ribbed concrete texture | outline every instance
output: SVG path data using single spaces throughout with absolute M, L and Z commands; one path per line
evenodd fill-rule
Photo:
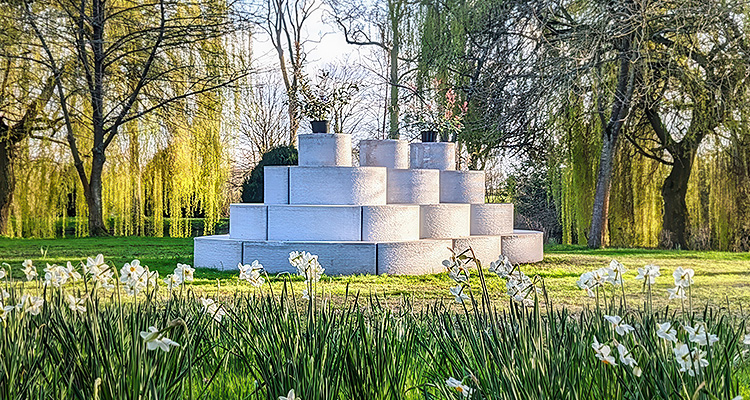
M 322 206 L 268 205 L 268 240 L 293 241 L 361 241 L 361 206 L 334 206 L 330 205 Z
M 440 201 L 443 203 L 468 203 L 473 204 L 485 202 L 485 171 L 462 171 L 444 170 L 440 172 Z
M 320 204 L 343 205 L 386 205 L 386 168 L 382 167 L 290 167 L 290 204 Z
M 314 133 L 310 134 L 302 134 L 298 135 L 298 162 L 300 166 L 352 166 L 352 154 L 351 135 L 347 134 L 319 133 Z
M 372 166 L 402 169 L 409 168 L 409 147 L 407 142 L 402 140 L 361 140 L 359 146 L 359 154 L 360 166 Z
M 440 202 L 440 171 L 432 169 L 387 169 L 387 203 L 392 204 L 436 204 Z
M 514 223 L 514 209 L 513 204 L 505 203 L 495 203 L 491 204 L 471 204 L 471 235 L 503 235 L 513 233 Z
M 288 258 L 291 251 L 306 251 L 316 255 L 327 275 L 376 274 L 376 244 L 364 242 L 291 242 L 269 241 L 267 242 L 244 242 L 244 263 L 250 263 L 257 259 L 269 273 L 274 273 L 287 271 L 294 273 L 298 272 L 289 263 Z
M 507 256 L 512 263 L 531 263 L 538 262 L 543 260 L 543 232 L 526 230 L 514 230 L 512 234 L 502 236 L 501 246 L 503 255 Z
M 482 267 L 488 267 L 490 262 L 497 260 L 501 252 L 501 236 L 468 236 L 470 237 L 457 238 L 453 239 L 453 247 L 457 254 L 466 250 L 470 247 L 473 249 L 474 253 L 481 263 Z
M 232 239 L 227 235 L 216 235 L 212 236 L 194 237 L 194 258 L 193 263 L 195 268 L 215 268 L 224 270 L 227 269 L 237 268 L 237 264 L 242 260 L 242 241 L 238 239 Z
M 267 206 L 262 204 L 240 203 L 230 205 L 229 237 L 237 239 L 267 240 Z
M 470 235 L 470 204 L 436 204 L 432 205 L 420 205 L 420 238 L 453 238 L 466 236 Z
M 449 249 L 452 245 L 452 240 L 447 239 L 443 240 L 424 240 L 404 242 L 390 242 L 377 244 L 377 252 L 378 274 L 406 275 L 413 275 L 430 274 L 444 272 L 445 267 L 442 265 L 442 261 L 450 258 L 450 251 Z
M 419 221 L 420 209 L 418 205 L 380 205 L 376 206 L 362 206 L 362 241 L 407 241 L 418 240 L 420 233 L 417 221 Z
M 410 143 L 410 168 L 415 169 L 427 169 L 456 170 L 455 155 L 455 144 L 451 142 L 428 142 L 426 143 Z
M 289 204 L 289 166 L 266 166 L 264 169 L 264 204 Z

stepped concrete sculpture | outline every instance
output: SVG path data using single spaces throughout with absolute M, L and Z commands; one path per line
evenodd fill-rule
M 488 265 L 502 254 L 515 263 L 539 262 L 543 259 L 543 232 L 514 229 L 512 204 L 484 204 L 485 171 L 456 171 L 454 143 L 410 143 L 398 140 L 365 140 L 360 143 L 360 166 L 352 166 L 351 136 L 344 134 L 302 134 L 298 136 L 299 166 L 269 166 L 264 169 L 264 204 L 231 204 L 230 209 L 230 234 L 198 237 L 194 241 L 194 264 L 198 267 L 233 269 L 240 263 L 249 263 L 257 259 L 270 272 L 294 271 L 287 260 L 290 251 L 306 251 L 317 255 L 327 274 L 423 274 L 443 272 L 442 261 L 450 256 L 450 247 L 460 252 L 471 247 L 483 264 Z

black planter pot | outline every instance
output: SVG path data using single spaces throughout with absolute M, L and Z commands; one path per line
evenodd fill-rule
M 315 133 L 328 133 L 329 127 L 329 121 L 327 120 L 323 120 L 321 121 L 311 121 L 312 128 L 312 132 Z
M 424 142 L 436 142 L 437 140 L 437 132 L 432 130 L 428 130 L 424 131 L 421 131 L 421 141 Z

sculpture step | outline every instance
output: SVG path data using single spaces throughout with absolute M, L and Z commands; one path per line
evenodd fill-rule
M 352 167 L 352 154 L 351 135 L 347 134 L 323 133 L 312 133 L 310 134 L 300 134 L 297 136 L 298 144 L 298 164 L 301 166 L 335 166 Z
M 393 169 L 389 168 L 387 171 L 387 203 L 392 204 L 435 204 L 440 203 L 440 171 L 432 169 Z
M 303 167 L 289 167 L 289 204 L 306 205 L 382 205 L 386 204 L 386 168 L 382 167 Z
M 466 171 L 444 170 L 440 172 L 440 203 L 463 203 L 476 204 L 485 202 L 485 171 Z

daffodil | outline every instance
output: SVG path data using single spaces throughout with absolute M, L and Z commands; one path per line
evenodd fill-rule
M 617 334 L 623 336 L 630 332 L 634 331 L 634 327 L 628 324 L 623 323 L 622 317 L 614 315 L 615 316 L 604 315 L 604 319 L 612 324 Z
M 167 286 L 168 290 L 171 291 L 175 288 L 179 286 L 181 283 L 179 276 L 178 276 L 174 274 L 170 274 L 165 277 L 164 281 Z
M 294 389 L 290 389 L 290 390 L 286 396 L 280 396 L 279 395 L 278 400 L 301 400 L 301 398 L 295 395 L 295 393 Z
M 750 345 L 750 334 L 748 334 L 746 335 L 745 336 L 743 340 L 743 343 L 747 345 Z
M 612 259 L 609 266 L 606 270 L 606 280 L 613 285 L 617 286 L 622 284 L 623 280 L 623 275 L 627 270 L 622 263 L 621 264 L 619 261 Z
M 4 279 L 7 275 L 5 268 L 1 267 L 0 268 L 0 279 Z M 3 266 L 9 265 L 7 263 L 3 263 Z
M 599 343 L 595 336 L 592 346 L 595 352 L 595 356 L 601 361 L 605 364 L 612 365 L 617 365 L 615 358 L 611 354 L 611 349 L 609 345 Z
M 642 372 L 636 361 L 632 356 L 632 353 L 622 344 L 617 343 L 617 347 L 621 364 L 632 367 L 635 375 L 640 376 Z
M 682 267 L 678 267 L 673 273 L 674 280 L 675 282 L 675 286 L 686 288 L 694 283 L 693 279 L 694 273 L 693 269 L 688 268 L 684 270 Z
M 177 263 L 177 267 L 174 271 L 174 275 L 178 276 L 181 282 L 194 282 L 194 273 L 195 269 L 190 266 L 191 265 Z
M 22 264 L 24 268 L 23 271 L 26 277 L 27 281 L 30 281 L 37 277 L 38 275 L 35 267 L 30 259 L 26 259 Z
M 239 280 L 245 280 L 251 284 L 255 287 L 261 287 L 265 283 L 265 279 L 261 276 L 261 272 L 264 266 L 257 261 L 259 260 L 255 260 L 250 264 L 245 264 L 239 263 L 238 266 L 240 273 Z
M 676 343 L 677 341 L 677 331 L 672 327 L 672 323 L 668 322 L 663 322 L 665 323 L 658 324 L 657 336 L 666 340 Z
M 171 347 L 179 347 L 179 344 L 175 342 L 163 335 L 161 331 L 154 326 L 150 326 L 147 331 L 141 331 L 140 335 L 145 342 L 147 346 L 147 350 L 154 350 L 158 348 L 168 353 Z
M 109 266 L 105 263 L 103 254 L 98 254 L 95 258 L 89 257 L 84 265 L 84 273 L 88 273 L 92 275 L 99 274 L 101 271 L 109 269 Z
M 1 301 L 0 303 L 0 319 L 2 319 L 2 321 L 5 321 L 10 312 L 11 311 L 16 308 L 16 307 L 9 305 L 4 305 Z
M 203 309 L 205 313 L 211 316 L 215 321 L 220 322 L 226 313 L 224 309 L 220 304 L 216 303 L 213 299 L 200 297 L 200 300 L 202 304 L 204 309 Z
M 465 300 L 469 300 L 469 296 L 464 292 L 464 287 L 460 284 L 455 287 L 451 287 L 449 290 L 452 295 L 454 296 L 456 304 L 457 303 L 463 303 Z
M 576 283 L 578 287 L 586 292 L 589 297 L 595 297 L 595 293 L 592 289 L 596 288 L 596 285 L 593 279 L 594 273 L 589 271 L 582 274 L 579 279 Z
M 680 372 L 686 372 L 691 376 L 695 376 L 696 371 L 709 365 L 709 362 L 705 358 L 706 353 L 696 348 L 690 351 L 687 345 L 688 344 L 678 343 L 673 350 L 677 362 L 680 366 Z
M 498 275 L 499 277 L 504 278 L 513 271 L 514 268 L 507 256 L 503 256 L 497 260 L 490 263 L 489 271 L 494 273 Z
M 459 380 L 452 377 L 449 377 L 446 381 L 446 385 L 451 388 L 455 390 L 463 396 L 463 398 L 469 398 L 473 391 L 469 386 L 465 385 Z
M 669 294 L 669 299 L 687 299 L 687 296 L 683 286 L 675 286 L 675 288 L 670 289 L 666 289 Z
M 39 315 L 44 302 L 44 298 L 35 296 L 32 296 L 24 294 L 21 298 L 19 303 L 16 307 L 17 310 L 23 310 L 23 312 L 33 315 Z
M 325 270 L 318 261 L 318 256 L 310 254 L 309 252 L 302 252 L 292 251 L 289 256 L 289 261 L 292 266 L 296 267 L 299 275 L 312 282 L 318 282 Z
M 77 298 L 74 296 L 69 294 L 66 296 L 66 300 L 70 309 L 74 312 L 78 312 L 80 314 L 86 314 L 86 297 L 81 298 Z
M 136 259 L 130 262 L 124 264 L 120 271 L 120 282 L 127 283 L 128 281 L 137 279 L 145 272 L 144 267 L 140 265 L 140 261 Z
M 659 266 L 651 264 L 649 264 L 641 268 L 637 268 L 638 274 L 635 279 L 640 280 L 645 279 L 647 283 L 651 284 L 655 284 L 656 277 L 660 276 Z
M 686 325 L 682 326 L 689 335 L 689 340 L 694 343 L 704 346 L 707 345 L 711 346 L 719 340 L 717 335 L 709 334 L 706 329 L 705 324 L 700 323 L 693 327 Z

